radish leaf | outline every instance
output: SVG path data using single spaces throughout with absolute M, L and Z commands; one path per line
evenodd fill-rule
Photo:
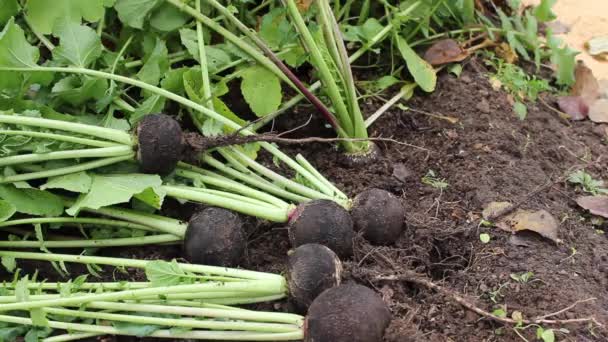
M 157 0 L 116 0 L 115 10 L 118 12 L 119 19 L 124 23 L 134 28 L 142 29 L 146 18 L 156 6 L 163 2 Z
M 79 24 L 84 19 L 90 22 L 97 22 L 104 16 L 104 6 L 113 5 L 106 0 L 56 0 L 52 1 L 44 0 L 28 0 L 26 4 L 26 10 L 28 21 L 32 24 L 33 29 L 43 34 L 48 34 L 52 33 L 59 19 L 65 20 L 69 22 Z
M 134 196 L 142 193 L 150 188 L 155 188 L 161 186 L 162 182 L 161 178 L 157 175 L 137 174 L 121 174 L 117 175 L 92 175 L 92 180 L 91 187 L 88 193 L 80 195 L 78 199 L 66 212 L 70 215 L 74 216 L 83 208 L 98 209 L 102 207 L 120 203 L 126 203 Z M 163 194 L 158 194 L 161 198 Z
M 435 90 L 437 79 L 435 71 L 431 65 L 419 56 L 415 52 L 402 37 L 396 35 L 397 46 L 402 56 L 405 60 L 409 71 L 418 85 L 426 92 L 431 92 Z
M 0 222 L 6 221 L 7 220 L 16 212 L 16 208 L 13 204 L 9 202 L 4 200 L 0 200 Z
M 85 172 L 79 172 L 50 178 L 47 183 L 39 187 L 41 190 L 52 189 L 64 189 L 73 192 L 83 193 L 87 193 L 91 188 L 92 178 Z
M 17 188 L 11 184 L 0 185 L 0 198 L 12 204 L 17 212 L 33 215 L 44 216 L 58 216 L 62 214 L 64 207 L 62 200 L 57 196 L 46 191 L 30 188 Z
M 97 60 L 101 56 L 102 48 L 101 42 L 99 37 L 94 30 L 89 27 L 65 21 L 57 25 L 55 30 L 56 34 L 60 41 L 60 45 L 53 50 L 54 61 L 72 66 L 83 67 L 87 67 Z
M 252 110 L 258 117 L 262 117 L 273 112 L 279 108 L 282 98 L 281 86 L 279 78 L 269 70 L 261 66 L 254 66 L 248 68 L 242 72 L 241 77 L 242 77 L 241 90 L 246 102 L 247 102 Z

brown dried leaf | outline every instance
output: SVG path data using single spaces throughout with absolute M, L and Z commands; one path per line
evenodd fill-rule
M 603 79 L 598 81 L 599 84 L 600 98 L 603 98 L 608 99 L 608 79 Z
M 461 47 L 459 43 L 452 39 L 446 39 L 435 42 L 427 51 L 424 56 L 425 60 L 432 65 L 440 65 L 455 62 L 459 62 L 465 59 L 469 56 L 468 52 Z
M 584 209 L 588 210 L 591 214 L 601 216 L 608 219 L 608 196 L 580 196 L 576 201 L 578 205 Z
M 313 2 L 313 0 L 296 0 L 296 4 L 300 12 L 307 12 Z
M 558 98 L 558 105 L 561 111 L 562 111 L 569 115 L 571 120 L 578 121 L 583 120 L 588 117 L 589 111 L 589 107 L 581 96 L 562 96 Z
M 504 217 L 503 219 L 496 223 L 496 227 L 514 233 L 522 231 L 531 231 L 536 233 L 557 243 L 562 242 L 558 237 L 559 222 L 546 210 L 533 211 L 520 209 L 515 212 Z
M 597 123 L 608 123 L 608 99 L 599 99 L 590 106 L 589 111 L 589 118 L 593 121 Z
M 608 36 L 599 36 L 601 37 L 596 37 L 590 40 L 585 44 L 590 54 L 598 58 L 604 58 L 608 57 Z
M 482 213 L 483 218 L 487 220 L 494 216 L 501 211 L 511 206 L 511 202 L 491 202 L 486 205 L 483 210 Z
M 577 64 L 575 71 L 575 83 L 572 87 L 571 91 L 571 95 L 576 96 L 581 96 L 590 107 L 599 97 L 600 95 L 599 81 L 595 78 L 591 69 L 584 65 L 585 64 L 581 62 Z
M 501 42 L 495 49 L 495 52 L 499 57 L 503 59 L 508 63 L 512 64 L 517 62 L 518 60 L 518 56 L 511 46 L 511 45 L 505 42 Z

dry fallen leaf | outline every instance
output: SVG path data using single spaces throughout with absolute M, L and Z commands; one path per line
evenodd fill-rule
M 584 99 L 588 106 L 590 106 L 599 98 L 600 94 L 599 82 L 595 77 L 591 69 L 584 65 L 585 64 L 581 62 L 577 64 L 575 71 L 575 83 L 572 87 L 571 91 L 571 95 L 576 96 L 580 96 Z
M 511 46 L 511 45 L 505 42 L 501 42 L 495 49 L 495 54 L 496 52 L 497 56 L 503 59 L 508 63 L 513 64 L 517 62 L 518 60 L 518 56 Z
M 590 54 L 594 56 L 594 57 L 605 58 L 608 56 L 608 36 L 599 36 L 601 37 L 596 37 L 590 40 L 585 44 Z
M 297 0 L 296 3 L 297 6 L 301 13 L 302 12 L 307 12 L 310 7 L 313 1 L 314 0 Z
M 526 230 L 535 232 L 546 238 L 550 239 L 557 243 L 561 241 L 558 237 L 558 233 L 559 223 L 550 213 L 545 210 L 532 211 L 528 210 L 517 210 L 516 212 L 507 216 L 501 221 L 501 225 L 497 224 L 498 228 L 505 229 L 507 226 L 509 231 L 516 232 Z
M 435 42 L 427 51 L 424 56 L 425 60 L 432 65 L 440 65 L 455 62 L 459 62 L 465 59 L 469 56 L 468 52 L 461 47 L 459 43 L 452 39 L 446 39 Z
M 557 243 L 561 241 L 558 237 L 559 222 L 546 210 L 540 210 L 536 211 L 519 209 L 512 213 L 507 215 L 495 222 L 496 227 L 512 233 L 516 233 L 522 231 L 531 231 L 536 233 Z M 503 210 L 512 204 L 508 202 L 490 202 L 484 209 L 482 213 L 484 218 L 489 219 L 498 212 Z
M 608 123 L 608 99 L 599 99 L 592 104 L 589 109 L 589 118 L 593 121 L 597 123 Z
M 507 202 L 492 202 L 488 204 L 487 204 L 483 210 L 482 213 L 483 218 L 487 220 L 494 216 L 499 212 L 511 206 L 511 203 Z
M 591 214 L 601 216 L 608 219 L 608 196 L 580 196 L 576 201 L 578 205 L 584 209 L 588 210 Z
M 581 96 L 562 96 L 558 98 L 558 105 L 560 110 L 569 115 L 571 120 L 578 121 L 583 120 L 588 117 L 589 111 L 589 107 Z
M 604 98 L 608 99 L 608 79 L 603 79 L 598 81 L 600 94 L 599 93 L 600 98 Z

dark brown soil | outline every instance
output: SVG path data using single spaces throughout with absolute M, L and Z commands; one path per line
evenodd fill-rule
M 564 242 L 557 244 L 536 236 L 526 239 L 528 246 L 514 245 L 510 234 L 497 228 L 471 226 L 471 222 L 478 222 L 483 205 L 492 201 L 517 202 L 536 189 L 568 173 L 574 168 L 584 168 L 597 179 L 608 179 L 608 164 L 603 156 L 608 152 L 605 133 L 591 122 L 566 123 L 543 105 L 529 104 L 529 116 L 522 122 L 513 114 L 507 96 L 502 92 L 493 90 L 477 63 L 472 61 L 459 79 L 445 74 L 440 77 L 437 91 L 429 95 L 419 94 L 407 104 L 417 112 L 394 109 L 374 124 L 370 132 L 373 137 L 393 138 L 419 147 L 379 142 L 383 157 L 365 167 L 347 168 L 341 161 L 340 153 L 330 144 L 309 144 L 297 147 L 285 146 L 287 153 L 300 152 L 331 180 L 352 197 L 369 187 L 382 188 L 400 197 L 406 209 L 407 232 L 390 247 L 374 247 L 360 238 L 356 239 L 354 258 L 345 261 L 344 281 L 354 281 L 376 289 L 390 305 L 394 318 L 385 335 L 385 341 L 523 341 L 511 326 L 501 325 L 479 316 L 433 291 L 405 282 L 375 280 L 379 276 L 398 274 L 403 271 L 415 271 L 450 290 L 463 296 L 471 303 L 490 312 L 504 304 L 509 314 L 517 310 L 527 319 L 561 310 L 580 300 L 594 298 L 552 318 L 567 319 L 593 316 L 605 326 L 608 322 L 608 241 L 605 234 L 606 226 L 594 226 L 589 216 L 576 206 L 574 199 L 581 191 L 567 182 L 557 182 L 526 201 L 521 208 L 547 210 L 560 222 L 559 237 Z M 286 229 L 250 220 L 247 259 L 242 267 L 273 272 L 284 272 L 289 242 Z M 573 324 L 565 326 L 544 326 L 555 329 L 558 341 L 608 341 L 608 332 L 590 324 Z M 179 248 L 149 248 L 111 250 L 103 253 L 126 257 L 167 258 L 179 256 Z M 313 110 L 305 106 L 299 108 L 289 121 L 278 122 L 275 126 L 278 130 L 293 128 L 306 121 Z M 311 124 L 297 132 L 295 136 L 327 136 L 331 133 L 314 117 Z M 420 182 L 430 169 L 449 184 L 443 191 Z M 293 304 L 283 302 L 259 306 L 264 309 L 294 310 Z M 510 275 L 533 272 L 532 281 L 519 284 Z M 517 331 L 529 341 L 535 341 L 536 327 Z M 421 114 L 419 110 L 458 119 L 455 123 Z M 382 104 L 371 101 L 366 104 L 367 113 L 371 113 Z M 490 233 L 491 241 L 484 245 L 479 238 L 480 233 Z M 131 274 L 131 278 L 141 278 L 143 274 Z

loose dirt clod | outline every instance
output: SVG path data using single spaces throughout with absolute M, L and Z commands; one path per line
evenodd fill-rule
M 232 267 L 238 265 L 242 258 L 246 247 L 246 240 L 242 221 L 236 213 L 225 209 L 213 207 L 209 207 L 196 214 L 190 219 L 184 240 L 184 252 L 186 259 L 193 263 Z
M 310 307 L 306 321 L 305 342 L 380 342 L 387 327 L 391 320 L 391 314 L 388 307 L 376 293 L 368 288 L 354 283 L 349 283 L 327 290 L 316 299 Z

